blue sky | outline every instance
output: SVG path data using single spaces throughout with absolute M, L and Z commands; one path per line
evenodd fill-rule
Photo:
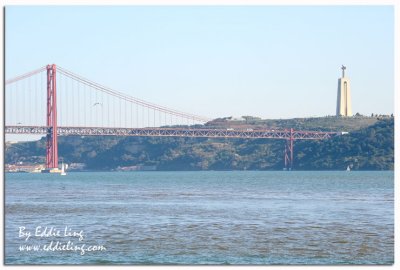
M 353 112 L 387 114 L 394 112 L 394 9 L 389 6 L 236 6 L 147 6 L 112 7 L 78 6 L 8 6 L 6 10 L 5 31 L 6 80 L 49 63 L 53 63 L 117 90 L 154 103 L 211 118 L 250 115 L 266 118 L 284 118 L 335 115 L 337 80 L 341 74 L 340 65 L 346 65 L 352 88 Z

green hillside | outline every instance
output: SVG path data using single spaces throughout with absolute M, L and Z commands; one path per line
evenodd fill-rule
M 310 170 L 329 170 L 344 169 L 348 166 L 356 170 L 394 170 L 394 122 L 392 118 L 386 120 L 382 120 L 371 126 L 349 134 L 334 138 L 331 140 L 306 142 L 302 141 L 296 142 L 295 158 L 297 161 L 295 165 L 297 169 Z

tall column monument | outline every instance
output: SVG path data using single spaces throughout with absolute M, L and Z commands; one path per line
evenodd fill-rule
M 339 78 L 338 85 L 338 94 L 336 110 L 336 116 L 352 116 L 353 114 L 351 108 L 351 99 L 350 86 L 350 82 L 349 78 L 346 78 L 345 73 L 346 67 L 342 65 L 342 78 Z
M 346 68 L 343 64 L 342 67 L 342 77 L 338 79 L 338 85 L 337 104 L 336 115 L 339 116 L 352 116 L 351 95 L 350 87 L 350 83 L 349 79 L 345 77 L 345 72 Z

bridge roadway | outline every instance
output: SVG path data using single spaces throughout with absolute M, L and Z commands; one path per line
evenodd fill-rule
M 342 135 L 342 132 L 303 131 L 299 131 L 291 129 L 278 130 L 274 129 L 219 129 L 165 128 L 117 128 L 95 127 L 57 127 L 57 135 L 62 136 L 140 136 L 163 137 L 195 137 L 218 138 L 243 138 L 247 139 L 251 138 L 255 139 L 259 138 L 272 139 L 301 140 L 314 140 L 329 139 L 335 136 Z M 5 134 L 51 134 L 50 132 L 52 128 L 45 126 L 5 126 Z

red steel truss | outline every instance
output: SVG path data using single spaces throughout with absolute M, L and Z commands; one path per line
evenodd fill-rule
M 339 132 L 307 131 L 297 131 L 292 129 L 284 130 L 270 130 L 266 129 L 246 130 L 214 129 L 202 129 L 180 128 L 117 128 L 95 127 L 57 127 L 57 135 L 60 136 L 139 136 L 166 137 L 196 137 L 219 138 L 231 138 L 254 139 L 262 138 L 267 139 L 283 139 L 292 141 L 290 148 L 293 148 L 293 140 L 315 140 L 328 139 L 343 133 Z M 45 134 L 52 130 L 52 126 L 5 126 L 5 133 L 10 134 Z

